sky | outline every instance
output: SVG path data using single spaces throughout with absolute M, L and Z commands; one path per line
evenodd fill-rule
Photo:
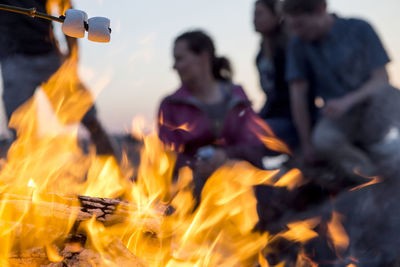
M 80 76 L 97 97 L 96 103 L 100 118 L 107 130 L 115 133 L 129 131 L 133 118 L 143 115 L 148 122 L 154 121 L 160 99 L 176 90 L 179 86 L 179 79 L 173 70 L 172 43 L 175 37 L 186 30 L 199 28 L 207 31 L 214 39 L 218 54 L 229 58 L 234 68 L 234 82 L 240 84 L 244 87 L 256 110 L 263 104 L 264 96 L 260 89 L 254 61 L 260 42 L 259 36 L 254 32 L 252 21 L 254 1 L 242 0 L 151 0 L 82 0 L 74 2 L 74 7 L 86 11 L 90 17 L 103 16 L 111 19 L 112 36 L 111 42 L 107 44 L 94 43 L 84 39 L 80 40 Z M 389 66 L 392 82 L 400 88 L 400 34 L 398 34 L 400 23 L 400 0 L 329 0 L 329 10 L 343 16 L 351 16 L 365 19 L 372 23 L 382 40 L 392 60 Z

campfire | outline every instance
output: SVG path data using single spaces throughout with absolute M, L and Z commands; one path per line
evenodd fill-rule
M 280 217 L 268 211 L 279 212 L 304 198 L 305 194 L 327 188 L 326 184 L 310 181 L 297 169 L 293 169 L 282 175 L 279 170 L 271 171 L 260 170 L 245 162 L 228 162 L 210 177 L 204 187 L 199 205 L 193 195 L 192 176 L 190 169 L 182 169 L 176 182 L 172 178 L 175 160 L 175 155 L 162 145 L 155 133 L 133 133 L 142 142 L 140 166 L 133 166 L 125 155 L 120 163 L 112 156 L 100 156 L 91 151 L 84 153 L 78 144 L 78 130 L 41 132 L 42 121 L 38 118 L 38 103 L 33 98 L 16 111 L 9 124 L 17 130 L 18 138 L 12 145 L 5 160 L 1 162 L 0 183 L 0 266 L 226 266 L 316 266 L 316 249 L 322 242 L 333 257 L 323 259 L 325 263 L 356 267 L 364 254 L 394 256 L 380 247 L 365 251 L 358 241 L 366 237 L 355 230 L 365 218 L 369 218 L 371 212 L 361 208 L 349 226 L 343 213 L 349 214 L 348 203 L 354 203 L 354 207 L 363 207 L 363 197 L 368 194 L 369 203 L 380 203 L 384 201 L 370 188 L 382 180 L 378 177 L 366 178 L 364 185 L 355 187 L 341 195 L 335 192 L 335 200 L 329 200 L 308 210 L 293 210 Z M 82 117 L 92 104 L 93 99 L 88 93 L 73 89 L 79 81 L 76 71 L 76 63 L 72 56 L 42 88 L 51 100 L 53 110 L 63 125 Z M 271 194 L 271 201 L 265 205 L 265 218 L 260 218 L 254 186 L 265 186 Z M 267 146 L 288 152 L 285 145 L 271 136 L 270 129 L 264 128 L 267 135 L 258 135 Z M 389 211 L 397 207 L 394 198 L 382 210 Z M 173 126 L 190 131 L 189 125 Z M 370 223 L 382 227 L 376 219 Z M 143 128 L 142 121 L 138 119 L 139 128 Z M 388 230 L 398 225 L 394 223 Z
M 201 266 L 256 266 L 264 257 L 263 250 L 274 237 L 265 232 L 255 232 L 254 227 L 258 221 L 253 185 L 266 184 L 292 188 L 303 179 L 297 170 L 278 181 L 274 178 L 276 171 L 262 171 L 242 162 L 231 162 L 216 172 L 205 185 L 201 203 L 196 209 L 191 186 L 191 171 L 184 168 L 176 182 L 172 182 L 172 172 L 175 158 L 173 154 L 166 151 L 154 133 L 143 135 L 140 167 L 130 166 L 126 157 L 119 165 L 112 156 L 97 156 L 93 153 L 86 154 L 78 147 L 77 131 L 43 133 L 39 130 L 40 122 L 37 115 L 38 103 L 32 98 L 13 115 L 9 125 L 17 129 L 18 138 L 12 145 L 2 166 L 0 176 L 1 191 L 0 210 L 0 256 L 1 266 Z M 83 116 L 93 99 L 79 91 L 67 91 L 73 97 L 64 98 L 65 87 L 77 82 L 74 62 L 67 61 L 43 88 L 57 105 L 52 107 L 62 122 L 66 123 Z M 282 236 L 304 242 L 315 235 L 311 229 L 315 221 L 290 225 L 288 230 Z M 298 231 L 311 233 L 308 237 Z M 132 180 L 134 172 L 137 177 Z
M 205 185 L 200 204 L 196 209 L 191 185 L 192 173 L 188 168 L 182 170 L 177 181 L 173 182 L 172 177 L 175 156 L 162 145 L 155 134 L 134 134 L 142 139 L 141 161 L 140 166 L 132 166 L 125 156 L 120 164 L 112 157 L 83 153 L 78 144 L 77 131 L 41 133 L 37 114 L 38 104 L 32 98 L 14 114 L 10 123 L 18 131 L 18 138 L 9 151 L 7 159 L 3 161 L 0 176 L 0 242 L 0 266 L 270 266 L 272 256 L 283 252 L 279 245 L 282 240 L 296 246 L 294 261 L 284 257 L 279 266 L 290 263 L 300 266 L 315 266 L 309 255 L 303 249 L 307 243 L 319 237 L 322 232 L 332 251 L 349 264 L 356 264 L 356 258 L 347 256 L 349 237 L 343 225 L 345 218 L 337 212 L 332 212 L 332 207 L 323 206 L 323 212 L 304 213 L 299 216 L 284 218 L 278 223 L 284 227 L 273 233 L 265 229 L 256 232 L 260 220 L 257 210 L 257 202 L 254 192 L 254 186 L 263 185 L 283 191 L 285 195 L 277 198 L 278 202 L 298 193 L 308 182 L 299 170 L 293 169 L 282 176 L 276 171 L 263 171 L 243 162 L 230 162 L 215 172 Z M 68 91 L 70 102 L 64 102 L 65 87 L 77 81 L 74 62 L 67 61 L 43 88 L 57 105 L 52 107 L 62 122 L 67 123 L 81 117 L 90 106 L 91 97 L 78 91 Z M 326 218 L 322 214 L 329 214 Z

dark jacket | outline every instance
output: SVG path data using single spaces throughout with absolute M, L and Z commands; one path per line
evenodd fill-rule
M 52 30 L 52 23 L 47 20 L 39 18 L 32 18 L 26 15 L 0 10 L 0 59 L 8 56 L 17 54 L 32 55 L 38 55 L 52 52 L 58 49 L 57 43 Z M 38 12 L 46 13 L 46 8 L 47 0 L 0 0 L 0 4 L 5 4 L 25 8 L 30 8 L 35 7 Z

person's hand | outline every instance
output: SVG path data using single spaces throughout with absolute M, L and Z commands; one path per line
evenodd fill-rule
M 218 168 L 224 164 L 227 160 L 227 156 L 226 152 L 222 149 L 215 149 L 215 153 L 212 159 L 211 160 L 214 166 Z
M 223 165 L 227 160 L 227 156 L 225 151 L 222 149 L 218 148 L 214 150 L 214 153 L 212 157 L 208 159 L 203 159 L 199 158 L 196 162 L 195 167 L 197 173 L 201 174 L 201 176 L 206 177 L 210 176 L 213 172 Z
M 322 110 L 322 114 L 327 117 L 333 119 L 341 117 L 344 114 L 351 108 L 353 104 L 350 98 L 346 97 L 342 97 L 342 98 L 330 100 L 326 103 L 324 108 Z
M 314 164 L 318 162 L 318 157 L 316 152 L 312 145 L 308 144 L 310 145 L 307 145 L 303 146 L 302 151 L 302 161 L 306 164 Z

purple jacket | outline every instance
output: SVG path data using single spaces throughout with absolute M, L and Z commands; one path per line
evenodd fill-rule
M 256 136 L 255 131 L 261 130 L 255 120 L 258 119 L 258 115 L 252 110 L 251 104 L 242 88 L 236 85 L 228 85 L 229 97 L 228 111 L 220 129 L 219 133 L 215 133 L 210 120 L 203 108 L 194 98 L 186 88 L 182 87 L 173 94 L 163 99 L 160 106 L 158 117 L 159 137 L 164 144 L 179 154 L 177 164 L 177 168 L 187 165 L 193 167 L 196 152 L 201 147 L 209 145 L 213 145 L 224 148 L 229 158 L 234 159 L 246 160 L 257 166 L 261 166 L 261 158 L 265 149 L 264 145 Z

